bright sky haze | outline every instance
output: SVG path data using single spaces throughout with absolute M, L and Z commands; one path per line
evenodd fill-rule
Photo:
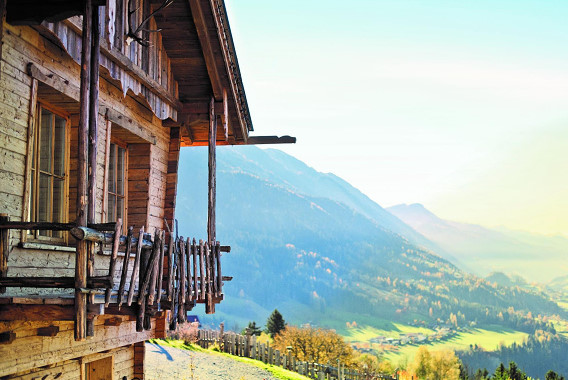
M 345 179 L 384 207 L 401 203 L 421 203 L 443 218 L 491 226 L 501 226 L 549 234 L 568 234 L 568 40 L 568 1 L 453 0 L 449 1 L 419 0 L 359 0 L 347 1 L 315 0 L 226 0 L 227 7 L 256 135 L 292 135 L 299 139 L 294 146 L 276 146 L 320 171 L 331 172 Z

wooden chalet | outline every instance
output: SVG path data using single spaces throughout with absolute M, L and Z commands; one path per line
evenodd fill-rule
M 165 335 L 167 329 L 176 326 L 197 303 L 204 303 L 209 314 L 223 298 L 223 282 L 231 279 L 221 272 L 221 254 L 231 249 L 215 240 L 215 145 L 295 142 L 294 137 L 248 136 L 253 129 L 223 0 L 0 0 L 0 379 L 144 379 L 144 340 Z M 179 149 L 199 145 L 209 145 L 209 198 L 208 237 L 179 237 L 174 222 Z

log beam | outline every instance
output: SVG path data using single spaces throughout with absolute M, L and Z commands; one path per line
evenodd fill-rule
M 78 181 L 76 208 L 77 212 L 76 221 L 78 226 L 83 226 L 87 224 L 88 208 L 88 147 L 89 125 L 89 111 L 90 93 L 89 89 L 90 79 L 92 20 L 93 5 L 91 0 L 86 0 L 83 15 L 81 65 L 80 108 L 78 135 Z M 88 252 L 87 241 L 78 240 L 77 245 L 77 251 L 75 269 L 75 340 L 80 341 L 86 340 L 87 332 L 87 295 L 79 290 L 87 286 L 87 272 Z
M 209 133 L 208 156 L 208 221 L 207 227 L 208 241 L 210 243 L 215 244 L 216 238 L 216 158 L 216 146 L 217 126 L 217 122 L 215 110 L 215 101 L 212 96 L 210 103 L 209 110 Z
M 15 320 L 34 321 L 73 321 L 75 316 L 73 305 L 42 305 L 20 304 L 14 305 L 0 305 L 0 321 L 11 321 Z

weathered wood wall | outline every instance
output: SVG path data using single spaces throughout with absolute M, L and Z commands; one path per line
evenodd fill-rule
M 77 169 L 76 158 L 78 111 L 79 66 L 65 51 L 30 27 L 16 27 L 5 24 L 0 79 L 0 210 L 8 214 L 12 220 L 24 220 L 26 161 L 32 92 L 32 81 L 27 68 L 30 62 L 53 81 L 64 83 L 60 92 L 40 82 L 37 91 L 38 100 L 56 106 L 70 115 L 71 125 L 70 137 L 69 206 L 69 222 L 75 216 L 75 206 Z M 177 173 L 168 172 L 168 162 L 171 156 L 170 131 L 162 126 L 161 120 L 144 104 L 130 93 L 124 98 L 123 90 L 113 82 L 103 78 L 100 83 L 101 111 L 99 117 L 99 127 L 97 172 L 97 222 L 103 222 L 103 194 L 105 179 L 105 163 L 107 144 L 107 127 L 112 126 L 113 132 L 121 130 L 121 137 L 130 136 L 129 152 L 128 215 L 127 225 L 144 226 L 147 232 L 153 233 L 154 228 L 163 228 L 163 216 L 172 217 L 174 205 L 171 189 L 166 205 L 166 188 L 174 186 Z M 7 275 L 64 276 L 73 276 L 74 261 L 73 253 L 23 249 L 16 246 L 21 240 L 20 234 L 11 230 L 9 270 Z M 96 273 L 107 271 L 108 258 L 96 256 Z
M 97 359 L 109 356 L 114 356 L 114 379 L 121 379 L 124 375 L 129 379 L 133 378 L 142 364 L 139 353 L 135 356 L 135 345 L 140 352 L 139 341 L 154 338 L 162 333 L 155 333 L 157 324 L 153 322 L 153 330 L 140 333 L 135 331 L 135 322 L 126 320 L 118 326 L 109 326 L 114 322 L 110 317 L 102 318 L 95 319 L 95 337 L 83 342 L 75 342 L 73 335 L 73 322 L 38 322 L 21 321 L 8 323 L 0 321 L 0 333 L 7 331 L 12 331 L 16 333 L 16 340 L 10 344 L 0 345 L 0 354 L 4 358 L 0 363 L 0 377 L 10 375 L 9 379 L 31 379 L 42 378 L 46 375 L 53 375 L 46 378 L 69 379 L 79 379 L 81 365 Z M 60 330 L 54 337 L 37 337 L 38 329 L 44 328 L 56 325 Z M 63 373 L 58 377 L 54 377 L 59 373 Z M 44 366 L 49 366 L 49 368 L 39 368 Z

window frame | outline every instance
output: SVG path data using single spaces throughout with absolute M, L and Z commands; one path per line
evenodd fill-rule
M 38 99 L 35 108 L 34 113 L 33 130 L 30 134 L 31 141 L 27 143 L 31 145 L 27 154 L 31 154 L 30 165 L 26 174 L 28 179 L 29 187 L 26 201 L 27 203 L 27 213 L 24 218 L 29 221 L 38 221 L 38 209 L 40 190 L 39 178 L 42 171 L 40 167 L 41 121 L 42 110 L 46 110 L 52 114 L 65 120 L 65 126 L 64 147 L 63 156 L 65 160 L 63 167 L 63 176 L 55 175 L 55 167 L 48 173 L 43 172 L 51 177 L 51 194 L 49 215 L 53 220 L 53 205 L 54 201 L 53 192 L 54 182 L 53 178 L 63 179 L 63 188 L 62 201 L 60 208 L 62 211 L 60 223 L 64 223 L 68 222 L 69 214 L 69 188 L 70 166 L 71 157 L 70 152 L 71 118 L 69 113 L 42 100 Z M 23 241 L 31 240 L 32 241 L 52 243 L 68 245 L 68 234 L 62 230 L 61 236 L 53 236 L 54 231 L 49 231 L 48 236 L 40 235 L 40 230 L 23 231 L 22 238 Z M 55 165 L 54 154 L 55 156 L 55 133 L 53 133 L 51 144 L 51 156 L 52 166 Z M 51 128 L 55 128 L 54 124 Z
M 104 200 L 105 220 L 107 222 L 113 222 L 117 220 L 110 220 L 109 203 L 110 195 L 117 197 L 121 197 L 123 200 L 123 214 L 122 218 L 123 234 L 126 230 L 128 225 L 128 182 L 129 178 L 128 174 L 129 157 L 128 144 L 115 136 L 113 136 L 111 131 L 110 141 L 107 147 L 106 157 L 107 167 L 105 170 Z M 111 146 L 114 145 L 124 150 L 123 177 L 123 195 L 120 195 L 116 192 L 112 192 L 108 186 L 111 173 L 110 169 L 111 165 Z M 115 165 L 114 175 L 116 181 L 118 172 Z M 118 155 L 114 158 L 116 159 L 115 164 L 118 159 Z M 116 209 L 116 202 L 115 207 Z

